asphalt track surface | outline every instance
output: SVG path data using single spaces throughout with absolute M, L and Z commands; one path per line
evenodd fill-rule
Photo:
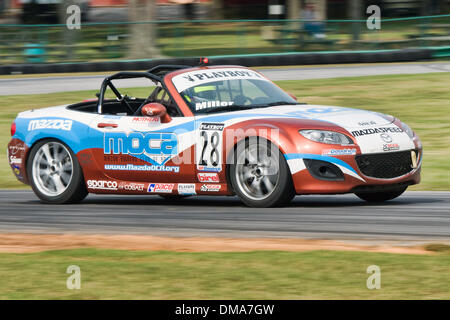
M 90 195 L 82 203 L 73 205 L 42 205 L 31 191 L 3 190 L 0 193 L 0 232 L 19 233 L 52 233 L 141 234 L 165 236 L 260 237 L 360 240 L 425 241 L 450 241 L 450 192 L 407 192 L 395 200 L 380 204 L 369 204 L 352 195 L 314 196 L 299 196 L 294 199 L 290 206 L 282 208 L 250 208 L 243 206 L 236 197 L 192 197 L 177 201 L 168 201 L 156 196 L 142 196 Z
M 450 62 L 436 62 L 432 63 L 398 63 L 359 65 L 320 66 L 296 68 L 267 68 L 259 70 L 272 80 L 298 80 L 364 76 L 379 75 L 402 74 L 417 74 L 441 72 L 450 72 Z M 87 90 L 98 90 L 105 75 L 91 75 L 89 76 L 61 76 L 37 78 L 9 78 L 0 79 L 0 95 L 14 95 L 48 93 Z M 136 87 L 148 85 L 147 80 L 131 79 L 118 82 L 118 87 Z

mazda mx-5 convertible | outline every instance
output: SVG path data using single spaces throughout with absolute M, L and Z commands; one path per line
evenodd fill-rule
M 296 195 L 353 193 L 367 201 L 379 202 L 397 198 L 411 185 L 419 183 L 422 158 L 422 146 L 418 137 L 406 124 L 391 116 L 363 110 L 332 106 L 310 105 L 298 102 L 294 96 L 285 92 L 259 72 L 240 66 L 187 66 L 161 65 L 145 72 L 121 72 L 105 78 L 96 99 L 73 104 L 21 112 L 11 126 L 12 138 L 7 149 L 9 162 L 17 179 L 31 186 L 37 196 L 45 203 L 71 203 L 83 200 L 90 193 L 160 195 L 167 198 L 177 199 L 191 195 L 237 195 L 245 205 L 257 207 L 281 206 L 288 203 Z M 148 81 L 148 86 L 141 90 L 143 97 L 132 97 L 121 93 L 117 84 L 124 80 L 138 78 Z

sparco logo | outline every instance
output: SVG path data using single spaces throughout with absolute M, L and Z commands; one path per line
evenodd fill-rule
M 117 182 L 115 181 L 95 180 L 88 180 L 87 182 L 88 188 L 93 189 L 112 190 L 117 190 L 118 186 Z
M 383 127 L 381 128 L 376 128 L 364 129 L 360 130 L 352 131 L 352 135 L 356 137 L 361 136 L 374 134 L 379 133 L 388 133 L 386 132 L 393 133 L 400 133 L 404 131 L 400 128 L 396 127 Z

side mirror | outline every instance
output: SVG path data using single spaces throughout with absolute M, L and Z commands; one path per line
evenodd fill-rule
M 294 94 L 290 93 L 287 93 L 296 101 L 298 101 L 298 99 Z
M 163 105 L 159 103 L 151 103 L 144 105 L 141 110 L 141 113 L 143 116 L 158 117 L 161 119 L 161 123 L 167 123 L 171 121 L 171 117 L 167 113 L 166 107 Z

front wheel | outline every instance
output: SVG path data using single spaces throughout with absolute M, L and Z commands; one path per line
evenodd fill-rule
M 243 203 L 252 207 L 271 207 L 284 205 L 291 201 L 295 193 L 290 171 L 286 161 L 280 150 L 269 141 L 261 138 L 257 139 L 250 138 L 238 144 L 235 151 L 234 160 L 230 167 L 230 178 L 231 184 L 235 192 Z
M 408 187 L 405 187 L 400 189 L 391 191 L 379 192 L 356 193 L 354 194 L 363 200 L 364 200 L 368 202 L 382 202 L 394 199 L 398 197 L 402 194 L 404 193 L 407 188 Z
M 73 152 L 64 143 L 54 140 L 44 140 L 39 142 L 32 148 L 27 164 L 27 170 L 32 188 L 35 193 L 43 202 L 56 204 L 73 203 L 83 200 L 88 194 L 79 162 Z

